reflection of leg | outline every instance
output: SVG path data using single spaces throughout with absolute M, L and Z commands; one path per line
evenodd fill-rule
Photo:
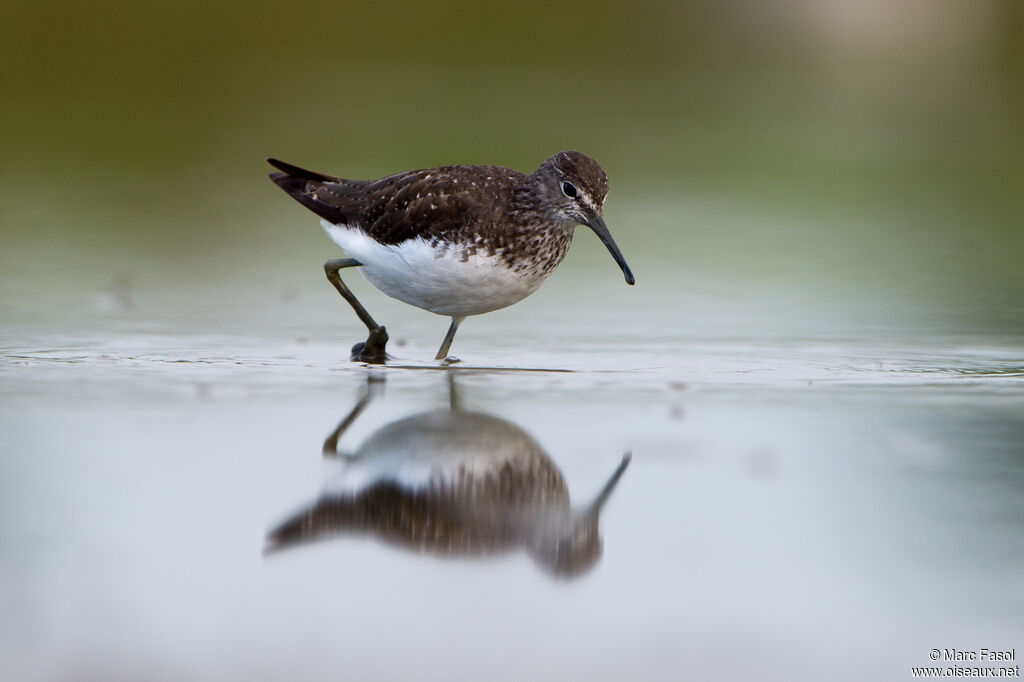
M 385 328 L 377 324 L 340 278 L 339 271 L 344 268 L 363 265 L 357 260 L 351 258 L 331 260 L 325 263 L 324 267 L 327 278 L 342 296 L 351 306 L 359 318 L 367 327 L 369 332 L 367 341 L 353 346 L 351 359 L 366 362 L 383 364 L 386 359 L 385 347 L 388 337 Z
M 444 339 L 440 348 L 435 356 L 435 360 L 444 360 L 447 356 L 456 332 L 459 326 L 466 317 L 452 317 L 452 322 Z
M 379 379 L 373 377 L 368 377 L 366 390 L 346 417 L 341 420 L 335 429 L 324 441 L 322 452 L 325 457 L 345 456 L 337 451 L 339 440 L 348 429 L 366 408 L 376 394 L 373 384 Z
M 457 370 L 450 368 L 446 371 L 448 381 L 450 410 L 453 411 L 460 409 L 461 403 L 457 389 L 455 375 Z

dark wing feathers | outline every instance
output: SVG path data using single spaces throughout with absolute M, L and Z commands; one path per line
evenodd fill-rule
M 477 231 L 490 217 L 490 203 L 483 199 L 480 191 L 467 180 L 460 189 L 457 174 L 448 169 L 429 169 L 406 173 L 380 181 L 380 186 L 371 188 L 372 201 L 363 215 L 363 229 L 376 240 L 388 244 L 396 244 L 416 237 L 456 240 L 461 233 Z
M 452 240 L 468 235 L 486 235 L 490 228 L 494 206 L 509 197 L 526 176 L 514 170 L 489 166 L 453 166 L 404 172 L 375 181 L 353 181 L 313 172 L 272 159 L 267 160 L 283 172 L 270 174 L 270 178 L 291 196 L 316 214 L 332 223 L 358 227 L 378 241 L 387 244 L 396 244 L 417 237 Z

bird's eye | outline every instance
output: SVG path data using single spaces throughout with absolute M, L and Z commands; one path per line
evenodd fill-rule
M 578 195 L 578 191 L 576 187 L 572 184 L 570 182 L 564 181 L 561 186 L 562 190 L 566 197 L 572 198 L 576 198 Z

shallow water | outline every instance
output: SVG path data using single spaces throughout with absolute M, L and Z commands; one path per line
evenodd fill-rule
M 452 370 L 434 368 L 426 343 L 393 347 L 399 367 L 367 368 L 346 362 L 338 342 L 245 336 L 153 333 L 75 338 L 55 334 L 4 338 L 2 356 L 2 575 L 4 667 L 15 678 L 111 677 L 332 678 L 649 678 L 898 679 L 926 661 L 931 648 L 1011 648 L 1021 643 L 1024 551 L 1024 362 L 1019 347 L 996 343 L 968 346 L 960 340 L 875 344 L 841 338 L 760 342 L 704 339 L 681 342 L 593 343 L 580 333 L 566 351 L 489 349 L 468 338 L 458 350 L 466 359 Z M 599 514 L 599 550 L 581 571 L 555 571 L 522 540 L 475 551 L 384 537 L 374 522 L 329 528 L 317 540 L 265 554 L 271 529 L 307 507 L 345 476 L 346 460 L 321 455 L 323 441 L 365 394 L 370 380 L 373 396 L 339 439 L 342 453 L 362 449 L 379 430 L 424 413 L 451 414 L 452 407 L 502 427 L 466 427 L 486 448 L 441 443 L 434 449 L 464 466 L 490 449 L 525 438 L 560 476 L 573 506 L 580 510 L 601 488 L 627 451 L 633 459 Z M 427 437 L 406 428 L 401 446 L 362 452 L 376 474 L 410 458 Z M 456 507 L 487 538 L 495 537 L 494 505 Z

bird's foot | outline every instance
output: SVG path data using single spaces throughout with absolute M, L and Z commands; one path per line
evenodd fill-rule
M 461 362 L 461 360 L 454 356 L 448 356 L 442 360 L 442 364 L 446 365 L 450 365 L 455 364 Z
M 384 327 L 380 326 L 371 330 L 366 341 L 357 343 L 352 347 L 350 359 L 357 362 L 362 362 L 374 364 L 385 364 L 387 357 L 385 348 L 389 337 Z

